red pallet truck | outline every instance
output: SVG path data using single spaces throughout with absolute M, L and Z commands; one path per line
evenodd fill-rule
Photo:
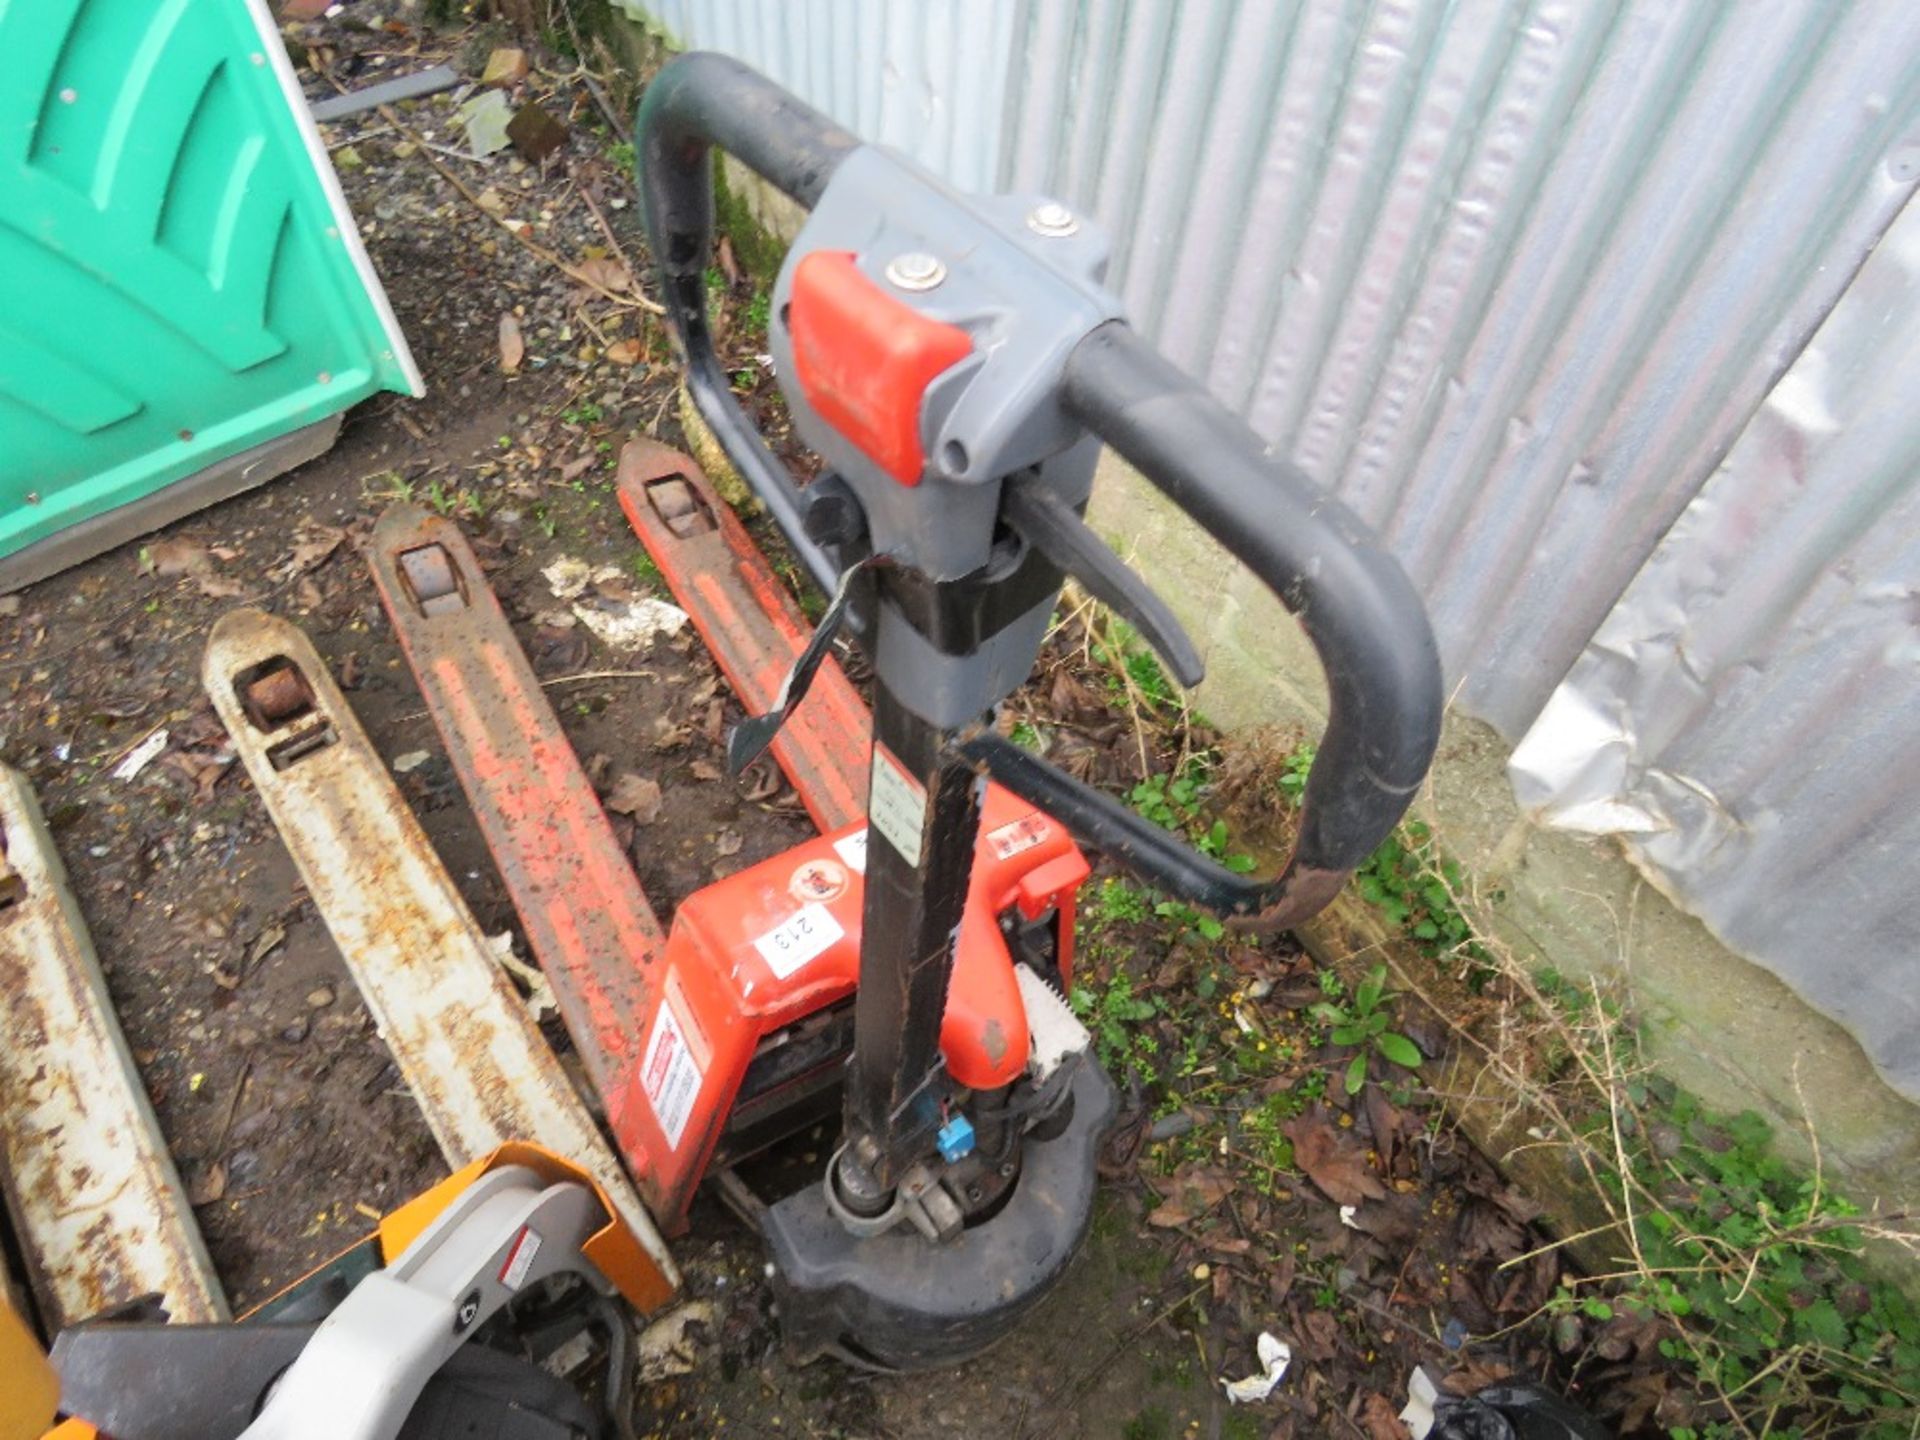
M 620 499 L 640 536 L 753 716 L 729 737 L 734 773 L 771 748 L 822 831 L 818 838 L 698 892 L 661 926 L 457 526 L 406 507 L 377 527 L 372 562 L 388 610 L 641 1193 L 665 1230 L 680 1229 L 701 1178 L 838 1109 L 843 1132 L 819 1181 L 762 1212 L 784 1329 L 792 1348 L 896 1369 L 959 1361 L 997 1338 L 1057 1280 L 1085 1234 L 1113 1092 L 1065 1001 L 1084 844 L 1169 895 L 1251 928 L 1290 927 L 1322 907 L 1400 818 L 1431 761 L 1443 703 L 1436 649 L 1419 598 L 1364 526 L 1135 335 L 1102 280 L 1107 244 L 1089 220 L 1042 198 L 962 198 L 893 152 L 866 145 L 736 61 L 698 53 L 670 63 L 646 91 L 636 132 L 646 228 L 694 403 L 831 604 L 812 634 L 739 523 L 686 458 L 639 440 L 621 458 Z M 1267 585 L 1300 619 L 1324 663 L 1333 700 L 1292 858 L 1274 879 L 1244 878 L 996 733 L 994 708 L 1029 676 L 1067 576 L 1129 620 L 1184 685 L 1201 679 L 1199 655 L 1167 608 L 1081 519 L 1105 441 Z M 705 306 L 718 146 L 811 212 L 774 285 L 770 344 L 796 432 L 826 464 L 803 488 L 775 458 L 739 407 L 711 343 Z M 871 712 L 832 657 L 844 636 L 873 669 Z

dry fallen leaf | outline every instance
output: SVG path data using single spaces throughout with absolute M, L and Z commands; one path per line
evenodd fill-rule
M 696 759 L 691 763 L 690 770 L 695 778 L 705 781 L 718 781 L 723 778 L 723 773 L 718 767 L 707 761 Z
M 174 750 L 162 756 L 160 763 L 179 772 L 195 784 L 198 798 L 204 801 L 210 797 L 219 780 L 234 762 L 234 757 L 230 750 L 209 754 L 203 752 Z
M 729 827 L 721 830 L 715 838 L 715 850 L 720 856 L 729 857 L 739 853 L 744 843 L 743 835 L 736 829 Z
M 519 320 L 511 312 L 500 315 L 498 339 L 501 369 L 504 374 L 512 375 L 517 373 L 525 357 L 525 343 Z
M 1180 1167 L 1169 1179 L 1154 1182 L 1162 1192 L 1164 1202 L 1146 1217 L 1150 1225 L 1165 1228 L 1178 1227 L 1209 1212 L 1233 1190 L 1232 1182 L 1222 1171 L 1206 1166 L 1191 1164 Z
M 1410 1432 L 1400 1419 L 1391 1401 L 1378 1392 L 1368 1392 L 1364 1397 L 1357 1419 L 1371 1440 L 1410 1440 Z
M 188 1189 L 189 1204 L 197 1206 L 214 1203 L 224 1197 L 227 1187 L 227 1171 L 224 1164 L 216 1161 L 197 1174 Z
M 754 802 L 762 802 L 772 799 L 784 788 L 783 773 L 775 766 L 763 761 L 754 764 L 745 774 L 745 799 Z
M 195 578 L 198 588 L 205 597 L 212 599 L 228 599 L 240 597 L 245 593 L 246 587 L 239 582 L 222 578 L 216 575 L 203 575 Z
M 632 277 L 626 266 L 617 260 L 609 258 L 592 258 L 581 262 L 577 268 L 580 277 L 609 291 L 620 292 L 632 287 Z
M 635 365 L 642 359 L 643 348 L 637 340 L 629 338 L 617 341 L 607 347 L 605 354 L 608 360 L 618 364 Z
M 1510 1378 L 1513 1372 L 1510 1366 L 1482 1357 L 1468 1356 L 1463 1366 L 1450 1372 L 1441 1379 L 1440 1388 L 1448 1394 L 1459 1397 L 1469 1396 L 1488 1386 Z
M 284 942 L 287 932 L 284 926 L 276 922 L 268 925 L 257 936 L 247 951 L 247 964 L 251 966 L 256 964 Z
M 199 576 L 209 573 L 213 567 L 213 561 L 207 547 L 187 537 L 182 536 L 156 540 L 143 548 L 143 567 L 148 573 L 167 578 L 189 575 Z
M 637 824 L 650 824 L 659 816 L 663 800 L 661 788 L 655 780 L 624 771 L 616 778 L 603 803 L 606 809 L 615 813 L 631 816 Z
M 315 568 L 334 554 L 347 537 L 344 529 L 309 522 L 302 531 L 287 559 L 279 568 L 279 578 L 291 579 Z
M 1318 1107 L 1283 1126 L 1294 1147 L 1294 1162 L 1328 1198 L 1341 1205 L 1358 1205 L 1362 1200 L 1383 1198 L 1388 1192 L 1375 1175 L 1364 1153 L 1356 1145 L 1345 1144 Z
M 1300 1315 L 1295 1337 L 1302 1358 L 1315 1363 L 1324 1363 L 1331 1360 L 1339 1350 L 1341 1334 L 1339 1323 L 1331 1314 L 1323 1310 L 1311 1309 Z

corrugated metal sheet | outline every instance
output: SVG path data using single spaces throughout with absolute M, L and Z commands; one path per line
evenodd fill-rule
M 1006 0 L 971 3 L 967 0 L 616 0 L 623 10 L 660 31 L 675 47 L 719 50 L 754 66 L 862 137 L 896 147 L 964 190 L 994 189 L 1017 21 L 1022 7 Z
M 1430 601 L 1459 703 L 1517 738 L 1913 188 L 1889 172 L 1888 151 L 1920 116 L 1920 9 L 1905 0 L 1718 5 L 1678 0 L 1610 5 L 1591 0 L 1381 0 L 1374 4 L 1196 0 L 1174 6 L 1089 0 L 1028 9 L 1001 180 L 1011 188 L 1049 191 L 1097 215 L 1117 232 L 1115 277 L 1137 321 L 1268 436 L 1384 531 Z
M 1920 1099 L 1920 916 L 1911 899 L 1916 857 L 1920 852 L 1920 414 L 1913 401 L 1920 362 L 1920 202 L 1912 203 L 1621 600 L 1516 752 L 1512 769 L 1521 800 L 1565 828 L 1627 833 L 1650 874 L 1735 948 L 1769 966 L 1816 1006 L 1849 1027 L 1893 1086 Z

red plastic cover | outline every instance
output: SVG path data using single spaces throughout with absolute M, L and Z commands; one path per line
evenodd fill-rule
M 972 352 L 972 340 L 964 330 L 926 317 L 887 293 L 859 271 L 850 252 L 817 251 L 804 256 L 795 267 L 788 316 L 797 380 L 808 402 L 829 423 L 900 484 L 918 485 L 926 463 L 920 437 L 920 406 L 927 387 L 935 378 Z

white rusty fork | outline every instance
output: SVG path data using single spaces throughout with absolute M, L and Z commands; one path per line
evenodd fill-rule
M 679 1280 L 663 1242 L 627 1176 L 511 983 L 491 955 L 487 941 L 309 639 L 296 625 L 257 610 L 241 609 L 222 617 L 210 635 L 203 666 L 204 685 L 449 1165 L 458 1167 L 512 1140 L 530 1141 L 557 1152 L 591 1174 L 673 1285 Z
M 0 1178 L 45 1324 L 51 1331 L 150 1295 L 158 1295 L 174 1322 L 225 1321 L 228 1308 L 144 1087 L 118 1023 L 94 948 L 33 792 L 23 775 L 0 765 Z

